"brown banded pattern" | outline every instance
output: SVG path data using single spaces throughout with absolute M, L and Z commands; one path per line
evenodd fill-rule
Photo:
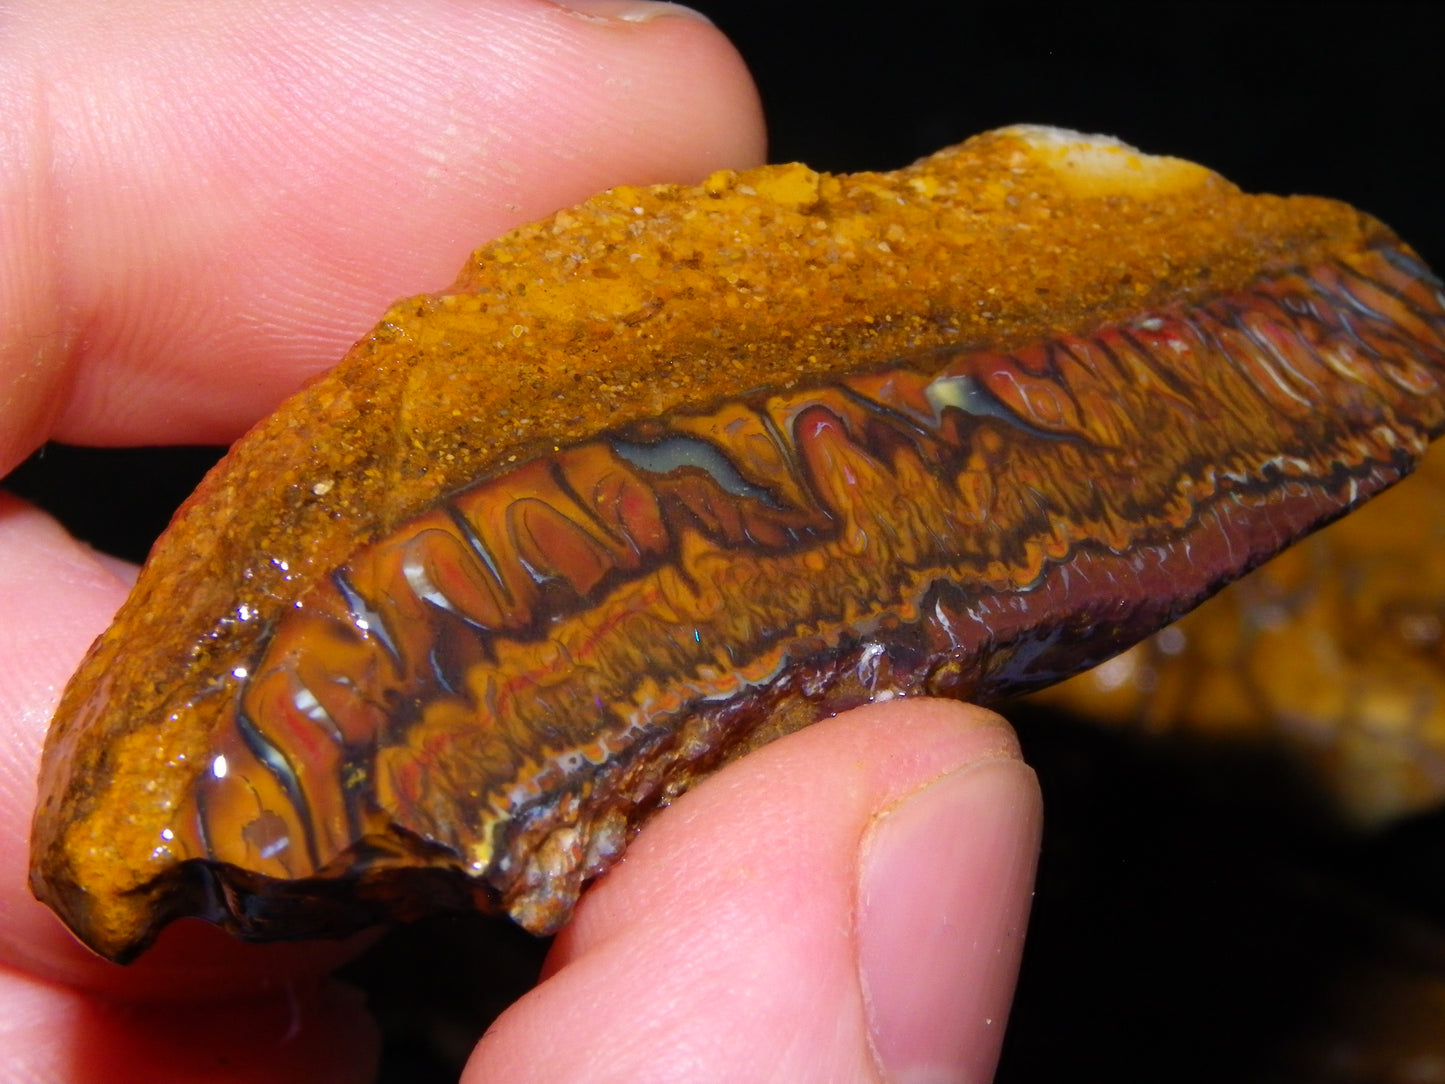
M 99 642 L 56 716 L 36 826 L 35 888 L 99 951 L 126 958 L 178 914 L 200 914 L 251 938 L 334 934 L 371 921 L 471 903 L 504 909 L 534 931 L 558 927 L 586 881 L 614 860 L 641 819 L 709 771 L 759 743 L 864 700 L 925 693 L 990 701 L 1050 683 L 1115 654 L 1288 544 L 1406 474 L 1445 421 L 1445 298 L 1428 270 L 1381 225 L 1335 203 L 1244 196 L 1201 168 L 1055 132 L 997 132 L 896 174 L 827 179 L 795 166 L 713 179 L 699 189 L 620 190 L 480 251 L 452 294 L 400 304 L 344 365 L 241 443 L 159 547 L 115 629 Z M 503 364 L 518 390 L 499 396 L 478 357 Z M 121 649 L 154 633 L 161 642 L 145 666 Z M 184 568 L 199 598 L 175 596 Z M 191 633 L 155 632 L 160 620 L 179 620 Z M 144 768 L 144 795 L 121 786 Z
M 826 711 L 873 696 L 941 691 L 991 702 L 1102 658 L 1298 534 L 1398 477 L 1423 447 L 1426 430 L 1399 426 L 1394 402 L 1438 393 L 1445 334 L 1439 298 L 1425 268 L 1394 249 L 1253 284 L 1249 291 L 1002 353 L 936 351 L 830 385 L 747 397 L 715 411 L 664 418 L 527 462 L 460 492 L 361 551 L 282 616 L 228 710 L 212 770 L 198 777 L 194 824 L 176 823 L 176 844 L 208 858 L 283 880 L 352 865 L 354 842 L 389 824 L 462 863 L 528 924 L 547 930 L 563 918 L 582 880 L 618 851 L 635 810 L 667 798 L 666 773 L 614 777 L 613 766 L 639 757 L 720 759 L 747 743 L 766 711 L 729 712 L 706 741 L 680 746 L 678 726 L 736 699 L 802 696 Z M 524 823 L 538 839 L 521 850 L 507 836 Z M 564 877 L 535 868 L 567 850 Z M 1061 617 L 1092 626 L 1060 642 Z M 805 693 L 793 690 L 799 668 L 818 675 Z M 1020 609 L 1013 619 L 979 615 L 1000 605 Z M 1240 445 L 1235 435 L 1258 432 L 1269 441 Z

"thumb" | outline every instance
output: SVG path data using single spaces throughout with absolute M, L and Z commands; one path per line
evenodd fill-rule
M 463 1080 L 762 1080 L 988 1080 L 997 1058 L 1022 946 L 1041 822 L 1038 788 L 1005 722 L 986 711 L 946 702 L 905 700 L 860 709 L 818 724 L 737 761 L 658 815 L 619 864 L 584 899 L 571 926 L 558 938 L 543 982 L 500 1019 L 475 1051 Z

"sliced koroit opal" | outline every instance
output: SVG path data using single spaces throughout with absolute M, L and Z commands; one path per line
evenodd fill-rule
M 993 700 L 1057 680 L 1115 654 L 1289 543 L 1407 473 L 1445 421 L 1445 309 L 1436 279 L 1384 225 L 1336 201 L 1245 195 L 1206 168 L 1074 133 L 1022 127 L 984 135 L 895 173 L 827 176 L 795 164 L 713 176 L 697 187 L 619 188 L 478 250 L 450 292 L 399 302 L 329 377 L 307 387 L 235 446 L 159 541 L 133 594 L 67 689 L 47 744 L 34 835 L 33 887 L 99 953 L 125 960 L 178 915 L 197 914 L 252 939 L 310 937 L 453 905 L 504 909 L 534 931 L 554 930 L 647 814 L 741 751 L 869 698 L 925 694 Z

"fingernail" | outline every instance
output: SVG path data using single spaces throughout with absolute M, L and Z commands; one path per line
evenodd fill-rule
M 879 818 L 863 844 L 859 890 L 859 966 L 871 1038 L 885 1079 L 893 1084 L 991 1081 L 999 1053 L 1027 925 L 1041 822 L 1041 800 L 1032 770 L 1017 760 L 993 760 L 963 768 L 916 792 Z
M 648 22 L 658 18 L 671 17 L 687 18 L 711 24 L 711 20 L 701 13 L 685 5 L 654 0 L 554 0 L 559 6 L 591 19 L 637 23 Z

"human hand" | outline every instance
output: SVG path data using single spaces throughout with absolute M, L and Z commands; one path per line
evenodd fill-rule
M 632 21 L 640 6 L 620 0 L 577 14 L 538 0 L 334 5 L 286 1 L 264 5 L 10 6 L 0 27 L 0 259 L 0 476 L 46 438 L 97 444 L 229 441 L 308 376 L 334 363 L 394 297 L 445 286 L 476 243 L 616 183 L 695 180 L 716 167 L 753 165 L 763 152 L 756 98 L 742 64 L 716 30 L 687 17 Z M 951 1065 L 980 1080 L 995 1058 L 1025 920 L 1038 818 L 1038 794 L 1006 728 L 991 716 L 954 705 L 894 702 L 830 720 L 733 765 L 655 819 L 620 866 L 589 893 L 554 948 L 544 982 L 496 1024 L 467 1069 L 467 1079 L 677 1078 L 872 1079 L 906 1064 Z M 82 950 L 26 890 L 27 834 L 42 733 L 67 675 L 123 597 L 131 571 L 78 545 L 39 511 L 0 495 L 0 735 L 11 747 L 0 780 L 0 1079 L 103 1080 L 363 1080 L 373 1070 L 377 1037 L 357 997 L 324 977 L 356 944 L 244 946 L 199 923 L 179 923 L 130 969 L 104 963 Z

